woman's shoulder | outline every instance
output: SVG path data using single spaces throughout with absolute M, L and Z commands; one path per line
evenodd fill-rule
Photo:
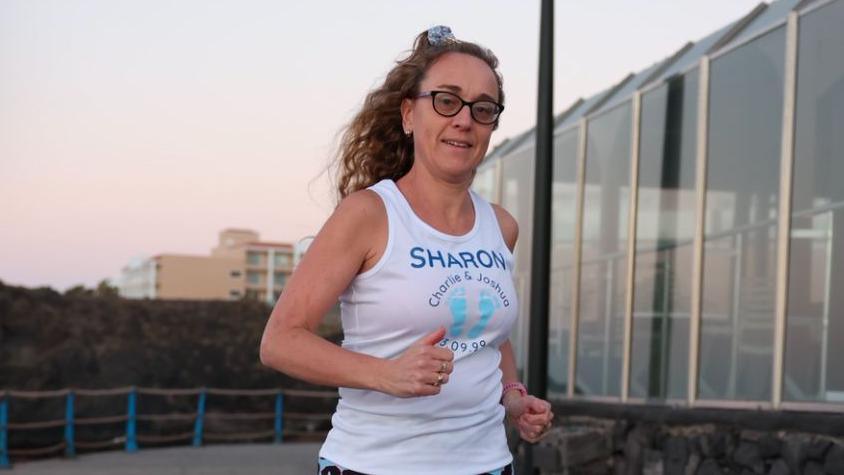
M 375 191 L 365 189 L 351 193 L 341 200 L 336 209 L 333 218 L 342 223 L 340 227 L 340 234 L 343 235 L 347 251 L 356 252 L 361 252 L 362 260 L 359 273 L 366 272 L 378 262 L 385 251 L 388 239 L 388 221 L 386 207 L 382 199 Z
M 506 244 L 511 251 L 513 250 L 517 241 L 519 233 L 519 229 L 518 224 L 514 217 L 504 208 L 494 203 L 490 203 L 498 222 L 501 232 Z
M 333 214 L 339 218 L 352 218 L 357 228 L 364 229 L 368 226 L 386 221 L 386 210 L 383 201 L 377 193 L 369 189 L 363 189 L 349 194 L 341 200 Z
M 384 204 L 376 193 L 370 190 L 361 190 L 349 194 L 340 201 L 318 234 L 313 246 L 317 246 L 318 242 L 323 243 L 323 247 L 330 255 L 358 256 L 363 264 L 376 254 L 386 241 L 387 231 L 387 218 Z

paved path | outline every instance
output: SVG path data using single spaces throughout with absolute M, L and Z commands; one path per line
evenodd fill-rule
M 70 475 L 236 475 L 311 475 L 316 473 L 316 461 L 320 444 L 310 443 L 290 443 L 281 445 L 261 444 L 213 445 L 199 448 L 183 447 L 144 449 L 132 454 L 118 451 L 104 452 L 82 455 L 74 459 L 56 459 L 16 463 L 11 471 L 0 470 L 0 475 L 51 475 L 55 474 Z

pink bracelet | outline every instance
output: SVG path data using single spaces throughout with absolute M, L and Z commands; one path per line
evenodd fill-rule
M 511 382 L 503 385 L 502 396 L 502 401 L 504 396 L 508 391 L 513 390 L 517 390 L 521 395 L 523 397 L 527 395 L 527 390 L 523 384 L 519 382 Z

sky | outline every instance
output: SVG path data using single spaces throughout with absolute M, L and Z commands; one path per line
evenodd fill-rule
M 262 240 L 292 242 L 316 233 L 335 205 L 328 167 L 343 127 L 353 116 L 368 91 L 378 86 L 396 59 L 407 53 L 416 34 L 436 24 L 448 24 L 459 39 L 475 41 L 493 50 L 500 60 L 507 101 L 499 129 L 493 134 L 492 146 L 531 127 L 535 122 L 538 67 L 539 0 L 424 0 L 326 0 L 319 2 L 252 0 L 1 0 L 0 7 L 0 278 L 6 284 L 65 289 L 75 285 L 95 286 L 103 278 L 117 278 L 129 260 L 162 253 L 209 254 L 223 228 L 236 227 L 259 231 Z M 748 0 L 559 0 L 555 3 L 554 110 L 559 113 L 580 97 L 590 96 L 749 12 L 759 2 Z

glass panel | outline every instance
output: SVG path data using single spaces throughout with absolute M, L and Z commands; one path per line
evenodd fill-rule
M 784 22 L 789 12 L 802 0 L 777 0 L 769 2 L 766 8 L 748 24 L 743 28 L 739 34 L 725 45 L 725 47 L 733 44 L 737 44 L 767 28 L 769 28 L 780 22 Z
M 496 160 L 485 162 L 477 171 L 472 185 L 472 189 L 486 200 L 491 202 L 495 202 L 497 193 L 496 172 Z
M 697 68 L 642 96 L 640 136 L 639 183 L 634 290 L 633 333 L 631 361 L 630 396 L 640 398 L 686 398 L 688 377 L 688 342 L 691 307 L 692 257 L 695 227 L 696 193 L 695 181 L 698 74 Z
M 629 198 L 631 115 L 630 103 L 627 102 L 589 121 L 588 127 L 584 207 L 583 237 L 580 300 L 580 321 L 578 333 L 576 393 L 590 395 L 619 395 L 623 342 L 624 298 L 626 289 L 627 233 Z
M 530 302 L 529 285 L 533 221 L 532 220 L 533 202 L 535 150 L 531 147 L 502 158 L 502 186 L 501 205 L 513 215 L 519 225 L 519 237 L 514 254 L 515 259 L 514 278 L 514 283 L 520 303 L 520 314 L 523 318 L 519 318 L 510 339 L 513 344 L 518 367 L 523 369 L 526 358 L 528 327 L 529 319 L 524 317 L 529 315 Z
M 258 272 L 254 272 L 250 271 L 251 272 L 247 272 L 247 279 L 248 283 L 253 284 L 260 284 L 262 280 L 261 277 L 262 274 Z
M 713 61 L 710 76 L 709 154 L 708 159 L 705 222 L 699 389 L 699 398 L 706 399 L 770 400 L 771 389 L 778 213 L 785 28 L 780 28 Z
M 800 20 L 798 85 L 796 106 L 795 153 L 790 250 L 790 269 L 783 394 L 789 400 L 844 402 L 844 374 L 833 352 L 834 348 L 844 347 L 844 292 L 833 290 L 844 288 L 844 184 L 844 96 L 844 29 L 844 2 L 834 2 L 809 14 Z
M 552 237 L 550 291 L 548 386 L 549 396 L 559 398 L 566 395 L 568 379 L 568 357 L 570 336 L 572 281 L 573 275 L 577 185 L 577 159 L 579 128 L 575 127 L 555 137 L 553 170 L 554 174 L 552 193 Z
M 278 287 L 280 286 L 284 286 L 286 282 L 286 274 L 281 272 L 277 272 L 275 273 L 274 274 L 274 283 L 273 281 L 274 286 Z

